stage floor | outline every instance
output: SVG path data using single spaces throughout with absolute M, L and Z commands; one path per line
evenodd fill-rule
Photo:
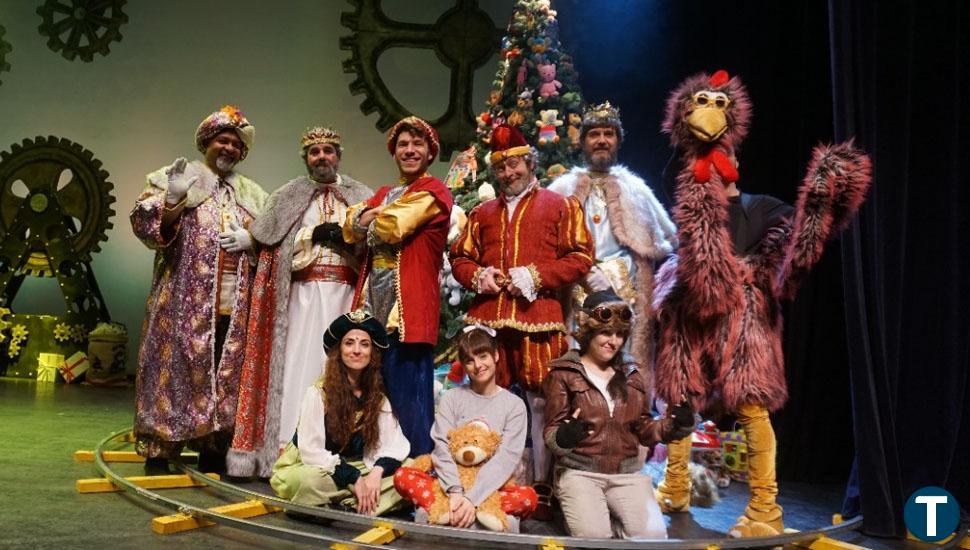
M 180 548 L 291 548 L 300 546 L 227 527 L 217 526 L 169 536 L 154 535 L 149 526 L 153 517 L 171 512 L 121 493 L 81 495 L 75 491 L 75 480 L 100 476 L 92 463 L 75 463 L 72 456 L 77 449 L 91 449 L 109 433 L 131 425 L 134 409 L 134 388 L 97 388 L 80 385 L 46 384 L 24 379 L 0 378 L 0 481 L 4 505 L 0 517 L 0 548 L 158 548 L 175 544 Z M 786 526 L 801 530 L 829 525 L 841 502 L 843 487 L 791 482 L 781 482 L 779 501 L 785 510 Z M 722 535 L 742 512 L 747 498 L 747 485 L 733 482 L 713 508 L 694 508 L 691 514 L 674 514 L 667 519 L 670 538 L 703 538 Z M 856 532 L 839 538 L 872 549 L 910 548 L 921 549 L 935 546 L 915 542 L 868 538 Z M 227 502 L 208 489 L 177 489 L 165 491 L 166 496 L 203 506 L 215 506 Z M 322 533 L 349 533 L 336 524 L 328 527 L 293 520 L 276 513 L 259 521 Z M 530 533 L 556 535 L 563 533 L 561 523 L 526 522 L 523 530 Z M 403 548 L 439 548 L 435 540 L 407 535 L 391 545 Z M 120 464 L 113 467 L 123 475 L 143 475 L 140 465 Z M 269 493 L 268 483 L 254 482 L 244 486 Z

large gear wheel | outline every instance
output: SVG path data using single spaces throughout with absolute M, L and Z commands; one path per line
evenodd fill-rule
M 115 201 L 111 193 L 113 185 L 107 181 L 108 175 L 90 151 L 67 139 L 52 136 L 25 140 L 20 144 L 14 144 L 9 152 L 0 152 L 0 235 L 23 229 L 23 224 L 18 222 L 22 210 L 29 209 L 33 214 L 42 215 L 46 212 L 59 212 L 61 216 L 46 220 L 48 227 L 66 223 L 70 229 L 67 243 L 78 261 L 90 261 L 92 252 L 100 251 L 100 242 L 107 239 L 106 231 L 114 226 L 109 221 L 114 212 L 109 205 Z M 52 274 L 44 243 L 51 238 L 49 229 L 41 234 L 30 234 L 28 229 L 24 236 L 29 255 L 25 268 L 30 274 L 48 276 Z M 15 185 L 18 181 L 22 182 L 28 193 L 26 197 L 18 196 Z M 5 260 L 14 264 L 15 258 L 9 256 Z M 70 217 L 80 221 L 79 228 Z
M 6 55 L 12 51 L 11 45 L 3 39 L 6 31 L 4 27 L 0 25 L 0 72 L 9 71 L 11 67 L 9 63 L 6 62 Z M 0 84 L 2 84 L 1 80 Z
M 110 43 L 123 39 L 119 28 L 128 21 L 128 16 L 121 10 L 128 0 L 47 0 L 44 4 L 37 8 L 37 12 L 42 18 L 42 22 L 38 29 L 41 35 L 48 37 L 48 46 L 52 51 L 60 52 L 63 57 L 72 61 L 79 57 L 82 61 L 92 62 L 95 54 L 108 56 Z
M 487 62 L 498 49 L 504 30 L 496 28 L 488 14 L 479 8 L 477 0 L 456 0 L 456 5 L 441 15 L 435 23 L 430 25 L 407 23 L 391 20 L 382 12 L 380 0 L 347 0 L 357 8 L 354 12 L 341 13 L 341 24 L 353 32 L 352 36 L 340 37 L 340 49 L 352 51 L 351 57 L 343 62 L 344 73 L 356 73 L 357 77 L 349 86 L 353 95 L 364 94 L 368 97 L 359 106 L 364 114 L 380 113 L 376 126 L 383 133 L 399 120 L 412 114 L 393 97 L 380 76 L 377 67 L 378 60 L 382 53 L 391 47 L 404 47 L 434 50 L 439 60 L 451 70 L 451 86 L 448 105 L 444 114 L 431 122 L 440 135 L 440 159 L 447 160 L 455 150 L 463 150 L 475 137 L 476 125 L 472 108 L 473 77 L 475 69 Z

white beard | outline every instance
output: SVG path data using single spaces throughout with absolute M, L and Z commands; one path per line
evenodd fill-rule
M 230 172 L 233 168 L 235 166 L 236 162 L 230 160 L 224 157 L 220 156 L 216 158 L 215 164 L 218 170 L 222 172 Z

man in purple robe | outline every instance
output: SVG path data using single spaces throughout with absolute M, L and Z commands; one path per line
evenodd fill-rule
M 147 473 L 167 473 L 169 459 L 177 459 L 186 444 L 200 452 L 200 470 L 223 471 L 226 450 L 233 434 L 240 373 L 245 350 L 249 297 L 253 267 L 250 255 L 253 241 L 246 228 L 261 210 L 267 193 L 255 182 L 234 171 L 235 165 L 244 159 L 251 148 L 255 129 L 236 107 L 227 106 L 207 117 L 196 130 L 196 145 L 205 160 L 188 162 L 183 158 L 148 175 L 148 183 L 129 215 L 135 235 L 155 253 L 152 287 L 147 302 L 137 369 L 137 404 L 134 430 L 138 454 L 145 456 Z

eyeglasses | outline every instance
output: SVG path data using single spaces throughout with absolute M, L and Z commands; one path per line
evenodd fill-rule
M 726 94 L 721 92 L 699 91 L 692 95 L 692 100 L 695 105 L 703 107 L 712 106 L 720 109 L 724 109 L 731 104 L 731 101 Z
M 624 305 L 622 306 L 617 305 L 611 306 L 606 305 L 596 306 L 593 310 L 584 309 L 584 311 L 599 321 L 604 323 L 608 323 L 613 319 L 615 314 L 622 322 L 627 322 L 631 321 L 633 314 L 630 308 Z

